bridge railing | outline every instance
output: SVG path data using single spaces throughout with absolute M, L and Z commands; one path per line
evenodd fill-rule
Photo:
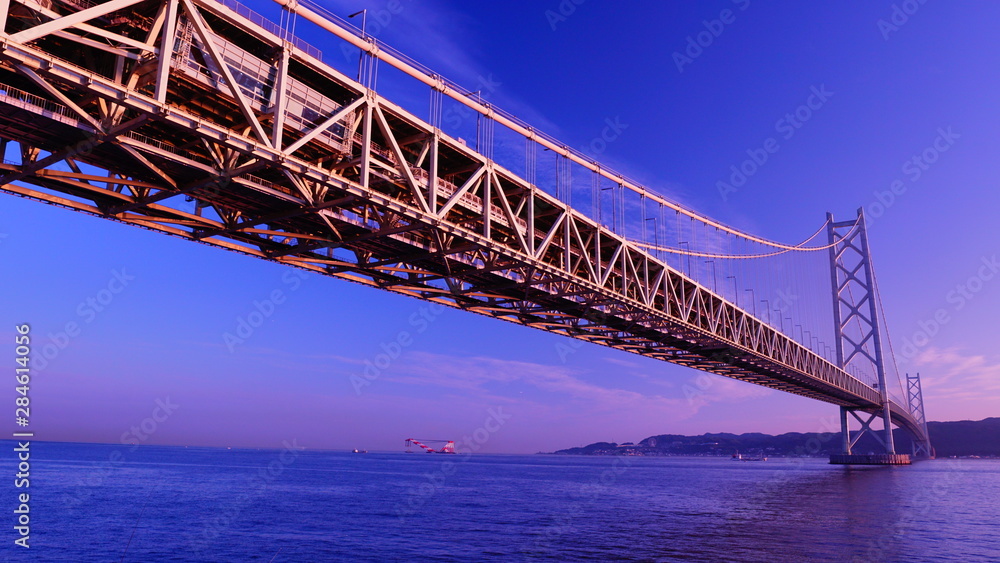
M 284 40 L 288 41 L 304 52 L 318 60 L 322 60 L 322 51 L 304 40 L 296 36 L 276 23 L 246 6 L 236 0 L 216 0 L 251 22 Z
M 78 116 L 66 106 L 35 94 L 30 93 L 6 84 L 0 82 L 0 95 L 4 100 L 8 104 L 25 109 L 30 108 L 40 110 L 46 115 L 51 117 L 56 116 L 65 118 L 65 121 L 75 124 L 79 122 Z

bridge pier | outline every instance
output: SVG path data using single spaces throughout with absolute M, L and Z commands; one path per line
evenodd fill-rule
M 909 454 L 831 454 L 829 464 L 844 465 L 911 465 L 911 458 Z
M 840 407 L 840 412 L 842 440 L 842 451 L 846 454 L 851 454 L 851 445 L 848 416 L 848 409 L 844 407 Z

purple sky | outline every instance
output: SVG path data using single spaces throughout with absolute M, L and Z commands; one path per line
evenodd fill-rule
M 892 29 L 893 2 L 859 3 L 849 10 L 826 5 L 722 0 L 694 4 L 585 2 L 563 16 L 568 1 L 481 3 L 401 0 L 399 4 L 354 0 L 323 3 L 341 16 L 368 6 L 370 32 L 472 90 L 491 76 L 493 102 L 575 147 L 592 146 L 609 122 L 626 125 L 599 158 L 671 198 L 721 221 L 774 240 L 796 243 L 816 230 L 828 211 L 847 219 L 862 205 L 874 216 L 870 231 L 878 278 L 897 355 L 910 343 L 920 343 L 901 370 L 922 372 L 929 420 L 977 419 L 1000 415 L 1000 360 L 996 324 L 1000 314 L 1000 229 L 998 73 L 995 28 L 1000 6 L 986 1 L 957 4 L 929 1 Z M 524 328 L 319 276 L 21 199 L 2 195 L 0 204 L 0 257 L 7 268 L 0 284 L 0 336 L 10 344 L 16 323 L 30 322 L 37 346 L 66 344 L 32 381 L 32 427 L 41 439 L 117 442 L 137 428 L 145 443 L 278 447 L 283 439 L 318 448 L 399 449 L 407 437 L 456 439 L 490 430 L 481 452 L 536 452 L 603 440 L 634 441 L 659 433 L 829 431 L 838 411 L 830 405 Z M 722 199 L 716 183 L 772 136 L 782 145 L 739 190 Z M 281 297 L 261 327 L 231 351 L 223 338 L 277 290 Z M 357 390 L 350 380 L 399 340 L 409 342 L 372 383 Z M 787 137 L 780 120 L 806 101 L 815 88 L 833 94 Z M 357 60 L 342 54 L 334 41 L 301 24 L 300 31 L 312 44 L 328 46 L 326 60 L 349 71 Z M 727 21 L 708 46 L 677 57 L 728 8 Z M 426 112 L 426 99 L 410 100 L 387 81 L 386 96 Z M 913 163 L 937 142 L 939 152 L 931 165 Z M 256 2 L 250 6 L 277 19 L 272 3 Z M 80 335 L 62 339 L 68 322 L 80 325 Z M 156 404 L 170 399 L 169 416 Z

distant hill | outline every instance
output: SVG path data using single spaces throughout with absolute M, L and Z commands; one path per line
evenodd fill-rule
M 978 421 L 929 422 L 928 426 L 931 442 L 939 457 L 977 455 L 982 456 L 1000 456 L 1000 417 L 992 417 Z
M 630 443 L 621 444 L 606 442 L 598 442 L 582 447 L 559 450 L 555 454 L 582 455 L 703 455 L 728 456 L 738 451 L 744 453 L 760 453 L 777 456 L 823 456 L 841 452 L 841 437 L 839 433 L 787 433 L 775 436 L 758 433 L 733 434 L 719 433 L 691 436 L 665 434 L 649 437 L 636 444 Z M 963 456 L 1000 456 L 1000 418 L 994 417 L 978 421 L 928 422 L 928 432 L 938 457 Z M 872 436 L 866 435 L 854 447 L 855 453 L 878 452 L 882 446 Z M 895 428 L 894 437 L 898 452 L 910 452 L 911 442 L 907 432 Z

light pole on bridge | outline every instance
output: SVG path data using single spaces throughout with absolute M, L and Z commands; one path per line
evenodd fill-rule
M 476 142 L 475 149 L 478 152 L 482 153 L 481 149 L 481 145 L 485 145 L 485 139 L 480 140 L 484 136 L 482 132 L 482 114 L 477 112 Z M 482 105 L 482 89 L 466 93 L 467 98 L 476 95 L 478 104 Z M 558 168 L 557 171 L 557 199 L 559 196 L 559 185 Z M 545 151 L 549 151 L 551 149 L 546 148 Z
M 617 225 L 618 218 L 617 205 L 617 198 L 615 192 L 614 194 L 615 187 L 607 187 L 605 188 L 601 188 L 601 192 L 605 191 L 612 190 L 612 214 L 613 214 L 611 227 L 613 232 L 618 232 Z
M 691 254 L 686 255 L 687 261 L 687 273 L 688 277 L 692 277 L 691 266 Z M 681 244 L 688 245 L 686 249 L 689 254 L 691 251 L 690 243 L 687 241 L 678 241 L 678 246 L 683 245 Z
M 657 221 L 657 217 L 647 217 L 645 221 L 653 220 L 653 226 L 654 252 L 655 252 L 654 256 L 661 256 L 661 252 L 659 249 L 658 236 Z M 643 237 L 643 242 L 648 244 L 648 240 L 646 239 L 645 226 L 644 222 Z
M 757 316 L 756 302 L 754 290 L 752 288 L 748 288 L 743 291 L 750 292 L 751 292 L 751 301 L 753 308 L 753 312 L 755 319 Z
M 717 284 L 717 279 L 715 261 L 713 260 L 706 260 L 705 263 L 708 264 L 710 263 L 712 265 L 713 279 L 713 292 L 718 293 Z
M 349 15 L 348 18 L 353 18 L 359 15 L 362 15 L 362 24 L 361 31 L 362 39 L 366 39 L 366 23 L 367 9 L 363 9 L 361 10 Z M 359 54 L 358 81 L 360 84 L 362 77 L 362 70 L 363 66 L 364 50 L 362 49 Z

